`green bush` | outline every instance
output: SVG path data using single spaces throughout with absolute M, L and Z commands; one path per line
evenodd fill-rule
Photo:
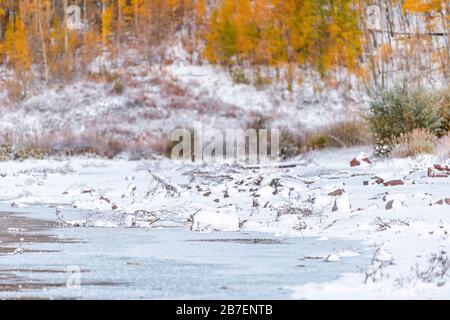
M 377 92 L 372 95 L 372 101 L 370 105 L 370 109 L 371 113 L 369 118 L 375 141 L 375 151 L 380 156 L 386 156 L 391 152 L 397 138 L 416 129 L 425 129 L 433 134 L 438 135 L 441 128 L 441 119 L 439 113 L 433 106 L 433 98 L 429 95 L 421 91 L 410 91 L 404 86 L 399 86 L 391 90 Z
M 300 133 L 296 133 L 286 129 L 283 129 L 280 134 L 279 146 L 280 148 L 280 156 L 284 159 L 292 158 L 298 155 L 302 152 L 302 148 L 304 145 L 304 136 Z
M 439 136 L 444 136 L 449 133 L 450 133 L 450 85 L 449 87 L 445 89 L 438 92 L 435 96 L 435 104 L 439 114 L 441 118 L 441 125 L 440 129 Z
M 238 68 L 235 68 L 231 70 L 231 76 L 235 84 L 244 84 L 248 85 L 251 83 L 246 76 L 244 71 Z

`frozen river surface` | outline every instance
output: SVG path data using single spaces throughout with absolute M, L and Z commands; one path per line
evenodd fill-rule
M 153 229 L 113 228 L 61 228 L 56 223 L 0 212 L 0 298 L 139 299 L 289 299 L 292 293 L 290 288 L 311 282 L 321 283 L 333 280 L 346 272 L 357 272 L 367 268 L 373 253 L 366 250 L 359 242 L 295 237 L 280 237 L 266 234 L 242 232 L 194 233 L 182 227 L 172 227 Z M 340 261 L 325 262 L 329 254 L 341 255 Z

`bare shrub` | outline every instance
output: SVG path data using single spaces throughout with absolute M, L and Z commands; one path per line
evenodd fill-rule
M 432 254 L 428 260 L 426 265 L 423 269 L 417 264 L 412 269 L 412 273 L 406 276 L 400 277 L 394 281 L 397 287 L 404 287 L 412 284 L 416 286 L 417 282 L 432 284 L 439 286 L 445 285 L 448 278 L 448 272 L 450 269 L 450 261 L 446 252 L 442 251 L 437 254 Z
M 170 81 L 161 81 L 161 86 L 160 84 L 161 92 L 161 96 L 164 98 L 183 97 L 187 96 L 187 91 L 175 83 Z
M 370 265 L 365 273 L 365 278 L 364 283 L 367 284 L 370 282 L 374 283 L 382 280 L 384 276 L 384 270 L 385 268 L 394 264 L 392 258 L 384 257 L 385 254 L 382 248 L 378 248 L 375 252 Z
M 170 158 L 172 150 L 176 143 L 172 143 L 169 136 L 165 135 L 161 136 L 156 136 L 153 134 L 147 132 L 135 137 L 131 142 L 126 145 L 126 151 L 129 152 L 131 159 L 135 160 L 148 158 L 155 155 L 162 155 Z
M 111 159 L 113 158 L 125 150 L 125 145 L 121 141 L 114 139 L 108 139 L 106 142 L 106 150 L 104 154 L 104 156 L 105 156 Z
M 283 128 L 280 130 L 279 143 L 279 156 L 284 159 L 294 157 L 299 154 L 300 154 L 304 139 L 301 135 L 294 132 L 294 131 Z M 268 130 L 268 147 L 271 152 L 271 136 L 270 132 L 271 126 L 270 119 L 262 115 L 257 114 L 247 125 L 247 129 L 251 129 L 256 130 L 257 134 L 258 144 L 259 146 L 260 131 L 266 129 Z
M 5 91 L 8 93 L 8 98 L 11 103 L 16 103 L 20 102 L 24 100 L 26 96 L 26 91 L 22 82 L 16 80 L 12 81 L 13 80 L 7 80 L 9 81 L 5 81 L 4 86 Z
M 395 226 L 408 226 L 411 224 L 406 220 L 404 220 L 399 218 L 395 219 L 387 219 L 383 220 L 381 217 L 377 217 L 372 223 L 376 226 L 376 230 L 382 232 L 380 231 L 385 231 Z
M 113 83 L 121 78 L 121 75 L 117 72 L 109 70 L 106 68 L 102 68 L 100 71 L 96 72 L 92 72 L 88 74 L 88 79 L 92 80 L 96 82 L 111 83 Z
M 368 124 L 364 121 L 356 120 L 346 120 L 348 121 L 339 122 L 332 125 L 327 131 L 326 129 L 324 133 L 327 139 L 327 147 L 348 147 L 360 145 L 366 145 L 371 143 L 371 135 Z
M 231 77 L 234 83 L 239 84 L 244 84 L 249 85 L 251 82 L 247 77 L 245 73 L 242 69 L 238 68 L 235 68 L 230 71 L 230 73 Z
M 370 144 L 371 140 L 371 134 L 368 126 L 364 121 L 358 120 L 347 120 L 349 121 L 338 122 L 328 127 L 312 131 L 298 129 L 294 130 L 291 128 L 282 128 L 280 134 L 280 155 L 283 159 L 294 157 L 302 153 L 327 148 L 344 148 L 353 146 Z M 256 117 L 254 121 L 248 124 L 248 128 L 260 129 L 268 127 L 269 119 L 262 117 Z
M 6 161 L 11 159 L 13 154 L 12 147 L 13 149 L 12 143 L 13 145 L 12 138 L 12 132 L 2 132 L 0 135 L 0 161 Z
M 300 206 L 295 204 L 291 201 L 288 201 L 288 202 L 280 207 L 276 208 L 277 215 L 277 219 L 278 218 L 285 215 L 296 215 L 300 217 L 309 217 L 314 215 L 314 211 L 312 207 L 309 205 L 300 205 Z
M 441 281 L 443 280 L 447 273 L 450 268 L 450 261 L 446 253 L 442 252 L 438 254 L 433 254 L 430 258 L 428 262 L 429 264 L 425 270 L 420 270 L 417 268 L 416 272 L 417 278 L 425 282 L 430 283 L 436 280 Z
M 113 93 L 117 95 L 118 95 L 122 94 L 125 90 L 125 87 L 123 83 L 120 79 L 116 79 L 113 84 L 112 90 L 112 94 Z
M 50 153 L 50 150 L 48 146 L 49 145 L 37 143 L 29 143 L 23 146 L 14 151 L 14 158 L 19 160 L 30 159 L 28 158 L 37 159 L 43 159 L 47 157 Z
M 304 145 L 302 148 L 303 151 L 310 151 L 323 149 L 327 147 L 328 141 L 327 137 L 325 133 L 321 131 L 314 131 L 316 132 L 311 132 L 306 135 L 306 139 L 305 140 Z
M 77 154 L 86 155 L 84 154 L 96 155 L 102 157 L 113 158 L 125 150 L 126 142 L 121 140 L 106 133 L 97 132 L 93 130 L 89 130 L 84 132 L 78 136 L 72 146 L 72 150 L 73 154 Z
M 433 154 L 434 152 L 437 139 L 435 135 L 429 131 L 425 129 L 416 129 L 411 132 L 400 136 L 400 137 L 395 140 L 395 145 L 392 151 L 391 156 L 399 158 L 403 158 L 412 157 L 422 154 Z

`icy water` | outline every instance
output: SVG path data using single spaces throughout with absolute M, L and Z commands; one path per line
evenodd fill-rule
M 368 267 L 372 254 L 358 242 L 329 240 L 323 241 L 311 238 L 281 237 L 266 234 L 243 232 L 225 232 L 206 234 L 194 233 L 182 227 L 171 227 L 159 229 L 92 228 L 61 228 L 52 223 L 0 213 L 0 298 L 91 299 L 288 299 L 291 295 L 290 287 L 312 282 L 325 282 L 335 279 L 345 272 L 357 272 Z M 340 262 L 325 262 L 324 256 L 347 249 L 360 254 L 354 257 L 344 257 Z

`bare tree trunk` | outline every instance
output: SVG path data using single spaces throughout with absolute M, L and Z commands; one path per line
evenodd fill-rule
M 41 0 L 38 0 L 38 25 L 41 43 L 42 52 L 43 56 L 44 68 L 45 84 L 48 85 L 49 79 L 49 72 L 47 56 L 47 50 L 44 33 L 42 25 L 42 13 L 41 15 L 42 9 L 41 4 Z
M 65 52 L 67 55 L 68 45 L 68 38 L 67 21 L 67 14 L 68 4 L 68 0 L 63 0 L 64 19 L 64 36 Z

